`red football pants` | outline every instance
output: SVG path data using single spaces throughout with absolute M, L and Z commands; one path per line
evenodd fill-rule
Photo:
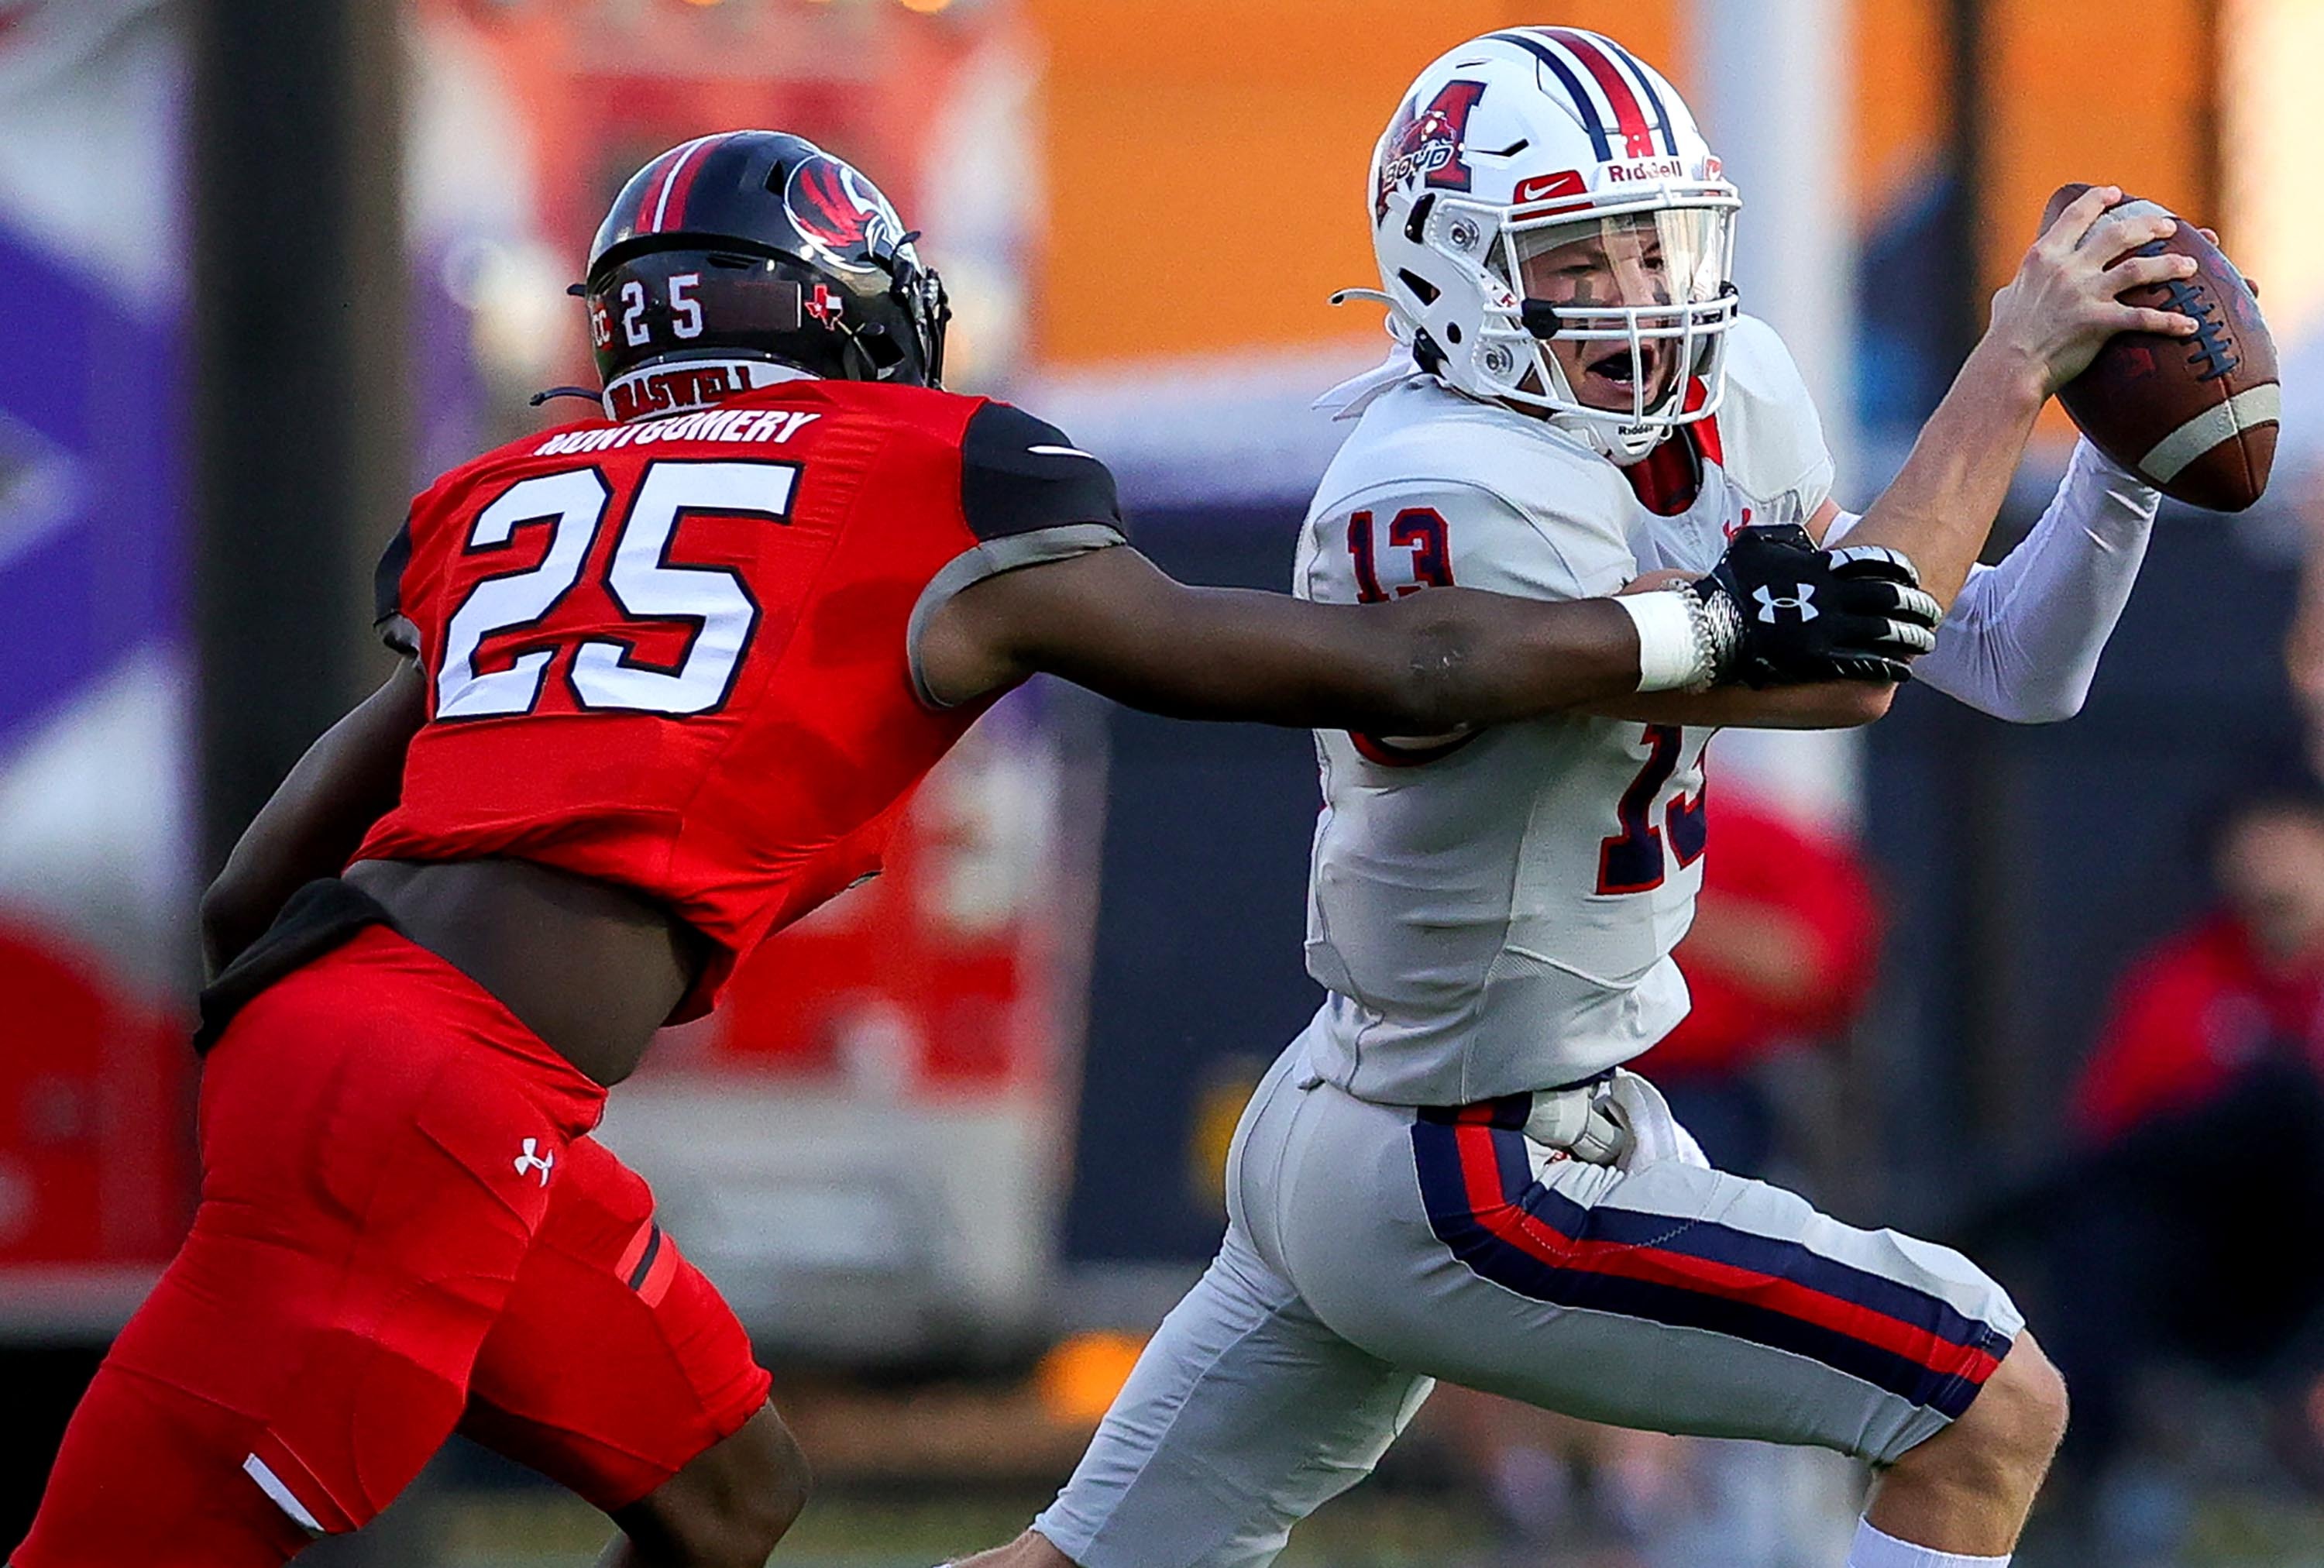
M 260 994 L 235 1019 L 206 1062 L 200 1098 L 201 1198 L 189 1239 L 109 1354 L 69 1425 L 32 1534 L 10 1558 L 15 1568 L 95 1568 L 162 1562 L 196 1568 L 272 1568 L 321 1533 L 355 1529 L 384 1508 L 456 1428 L 543 1472 L 608 1511 L 639 1499 L 756 1414 L 770 1388 L 733 1313 L 654 1223 L 649 1188 L 588 1134 L 604 1094 L 456 969 L 383 927 L 374 927 Z

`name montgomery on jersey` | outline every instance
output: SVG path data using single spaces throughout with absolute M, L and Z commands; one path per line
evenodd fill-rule
M 754 409 L 713 410 L 638 424 L 592 427 L 559 432 L 535 447 L 532 456 L 540 457 L 592 452 L 668 441 L 702 441 L 785 444 L 821 414 L 814 412 Z

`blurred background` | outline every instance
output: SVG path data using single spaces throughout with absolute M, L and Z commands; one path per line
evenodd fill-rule
M 576 410 L 527 397 L 588 375 L 575 280 L 604 201 L 645 158 L 695 134 L 752 125 L 801 131 L 871 172 L 917 227 L 958 301 L 954 385 L 1019 400 L 1112 463 L 1139 546 L 1188 578 L 1283 588 L 1306 495 L 1342 434 L 1307 403 L 1385 349 L 1376 310 L 1328 309 L 1330 290 L 1373 281 L 1360 200 L 1369 151 L 1408 79 L 1441 49 L 1495 25 L 1556 22 L 1612 32 L 1682 86 L 1745 196 L 1737 276 L 1747 306 L 1784 331 L 1820 396 L 1849 509 L 1873 499 L 1957 365 L 2057 183 L 2111 180 L 2214 226 L 2264 295 L 2286 364 L 2286 430 L 2269 500 L 2236 519 L 2165 510 L 2139 591 L 2082 716 L 2018 731 L 1913 689 L 1863 737 L 1716 742 L 1709 887 L 1686 951 L 1698 1014 L 1645 1062 L 1721 1163 L 1794 1183 L 1838 1214 L 1974 1245 L 2020 1295 L 2077 1388 L 2077 1429 L 2024 1563 L 2324 1564 L 2324 798 L 2308 779 L 2324 696 L 2324 615 L 2302 610 L 2324 422 L 2324 228 L 2309 165 L 2324 137 L 2322 0 L 0 0 L 0 1545 L 19 1535 L 77 1391 L 173 1247 L 189 1207 L 193 899 L 297 752 L 385 671 L 367 636 L 369 569 L 414 492 L 442 468 Z M 1216 1243 L 1224 1145 L 1247 1089 L 1316 1002 L 1299 960 L 1314 759 L 1304 733 L 1169 724 L 1040 685 L 998 708 L 926 789 L 889 874 L 769 945 L 716 1016 L 670 1036 L 614 1103 L 604 1137 L 656 1183 L 669 1226 L 749 1322 L 825 1486 L 779 1562 L 918 1567 L 1011 1536 L 1065 1477 L 1142 1340 Z M 1323 1511 L 1286 1563 L 1824 1566 L 1839 1561 L 1863 1478 L 1830 1457 L 1605 1433 L 1445 1389 L 1372 1484 Z M 460 1445 L 375 1529 L 317 1561 L 503 1565 L 586 1562 L 604 1529 L 586 1508 Z M 1996 548 L 2039 513 L 2070 434 L 2046 425 Z

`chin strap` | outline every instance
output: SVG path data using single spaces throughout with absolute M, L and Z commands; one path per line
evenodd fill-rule
M 1600 420 L 1565 410 L 1549 410 L 1544 416 L 1547 424 L 1587 446 L 1618 467 L 1626 468 L 1646 459 L 1665 440 L 1675 432 L 1674 427 L 1651 427 L 1642 432 L 1645 443 L 1635 450 L 1619 439 L 1613 420 Z
M 1334 308 L 1351 302 L 1379 303 L 1388 309 L 1386 328 L 1396 345 L 1379 364 L 1331 388 L 1309 406 L 1338 421 L 1360 418 L 1380 396 L 1414 377 L 1428 374 L 1420 362 L 1413 346 L 1412 329 L 1393 298 L 1379 290 L 1351 287 L 1336 291 L 1327 298 Z

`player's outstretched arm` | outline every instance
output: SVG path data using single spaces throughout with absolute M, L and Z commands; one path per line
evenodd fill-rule
M 313 743 L 246 829 L 200 901 L 199 918 L 206 969 L 213 976 L 267 929 L 292 893 L 307 881 L 339 872 L 373 823 L 393 806 L 400 793 L 404 752 L 426 718 L 426 684 L 415 661 L 406 660 L 379 688 Z
M 2027 253 L 2013 281 L 1996 295 L 1988 328 L 1923 430 L 1903 468 L 1848 537 L 1850 545 L 1881 545 L 1902 550 L 1916 563 L 1924 589 L 1950 607 L 1983 549 L 2042 406 L 2055 391 L 2086 368 L 2107 338 L 2126 329 L 2187 337 L 2198 325 L 2184 315 L 2122 304 L 2117 296 L 2136 286 L 2190 275 L 2198 265 L 2190 256 L 2129 254 L 2172 232 L 2177 221 L 2167 215 L 2108 214 L 2124 195 L 2117 187 L 2095 187 L 2069 205 Z
M 1378 606 L 1322 606 L 1268 591 L 1188 586 L 1171 578 L 1134 549 L 1120 547 L 990 577 L 949 600 L 920 638 L 922 678 L 938 699 L 959 702 L 1046 671 L 1138 708 L 1176 717 L 1421 733 L 1563 710 L 1640 688 L 1641 643 L 1637 620 L 1608 600 L 1551 605 L 1468 590 L 1441 589 Z
M 1135 706 L 1173 716 L 1428 734 L 1607 704 L 1619 697 L 1738 679 L 1772 683 L 1900 678 L 1904 660 L 1931 646 L 1935 606 L 1889 581 L 1840 580 L 1802 535 L 1797 544 L 1733 552 L 1718 575 L 1686 587 L 1609 599 L 1554 603 L 1446 587 L 1378 604 L 1316 604 L 1276 593 L 1182 586 L 1125 547 L 990 576 L 945 602 L 918 643 L 921 677 L 937 700 L 962 702 L 1044 670 Z M 1794 601 L 1802 576 L 1813 580 L 1831 613 L 1812 619 L 1746 617 L 1740 606 L 1760 592 Z

